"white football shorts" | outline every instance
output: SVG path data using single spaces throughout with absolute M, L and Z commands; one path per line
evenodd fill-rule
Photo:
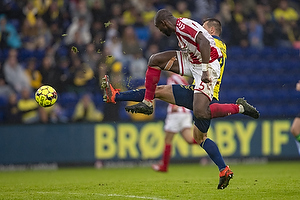
M 201 92 L 205 94 L 210 100 L 210 102 L 213 98 L 214 88 L 220 75 L 220 65 L 218 60 L 213 61 L 208 69 L 212 82 L 208 83 L 205 83 L 201 81 L 202 73 L 201 64 L 192 64 L 190 61 L 190 56 L 187 52 L 183 51 L 176 51 L 177 53 L 177 57 L 179 65 L 179 69 L 180 75 L 185 75 L 190 77 L 194 77 L 195 83 L 194 93 Z
M 164 130 L 167 131 L 177 133 L 181 131 L 186 128 L 191 128 L 193 125 L 193 121 L 191 112 L 175 112 L 171 113 L 168 113 L 165 120 Z

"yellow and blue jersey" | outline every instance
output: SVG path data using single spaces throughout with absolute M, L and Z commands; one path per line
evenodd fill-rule
M 220 75 L 214 88 L 214 92 L 213 97 L 217 100 L 219 101 L 219 97 L 220 85 L 222 80 L 225 64 L 225 62 L 227 58 L 227 50 L 226 45 L 218 36 L 212 35 L 212 37 L 213 37 L 217 47 L 221 50 L 223 57 L 219 58 L 220 68 Z M 194 85 L 194 82 L 193 83 Z
M 217 82 L 214 88 L 214 92 L 213 97 L 217 100 L 219 100 L 219 96 L 220 86 L 222 80 L 225 64 L 225 62 L 227 58 L 227 51 L 226 44 L 219 38 L 221 37 L 215 36 L 213 34 L 213 37 L 217 47 L 220 49 L 223 55 L 223 57 L 221 58 L 219 58 L 220 68 L 220 77 L 219 77 Z

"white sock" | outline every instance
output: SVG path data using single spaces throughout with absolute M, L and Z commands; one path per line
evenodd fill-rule
M 148 106 L 151 107 L 153 107 L 153 102 L 152 101 L 148 101 L 144 99 L 142 102 Z
M 244 107 L 243 106 L 239 104 L 238 107 L 239 105 L 239 113 L 243 113 L 244 111 Z

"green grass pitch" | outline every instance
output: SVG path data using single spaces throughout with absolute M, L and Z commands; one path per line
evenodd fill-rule
M 216 189 L 219 180 L 217 167 L 213 165 L 202 166 L 198 164 L 171 164 L 168 173 L 161 173 L 155 172 L 149 167 L 117 168 L 107 168 L 97 169 L 89 167 L 79 168 L 63 168 L 56 170 L 45 170 L 35 171 L 31 170 L 21 171 L 4 171 L 0 172 L 0 199 L 78 199 L 82 200 L 87 199 L 101 199 L 132 200 L 139 199 L 160 200 L 217 199 L 243 200 L 272 199 L 289 199 L 293 200 L 300 199 L 299 187 L 300 183 L 300 161 L 294 161 L 292 162 L 273 162 L 266 164 L 231 164 L 230 166 L 234 173 L 234 177 L 227 188 L 223 190 Z

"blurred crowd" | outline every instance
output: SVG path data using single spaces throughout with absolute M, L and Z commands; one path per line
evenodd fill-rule
M 223 30 L 221 38 L 225 41 L 228 47 L 237 46 L 261 49 L 266 46 L 290 48 L 300 48 L 300 22 L 299 18 L 300 2 L 296 0 L 249 0 L 245 1 L 237 0 L 2 0 L 0 4 L 0 108 L 2 115 L 1 123 L 54 123 L 61 122 L 117 120 L 117 114 L 111 114 L 118 110 L 110 105 L 97 106 L 104 103 L 94 99 L 95 95 L 100 94 L 101 79 L 105 74 L 109 74 L 112 84 L 123 91 L 143 85 L 148 59 L 152 54 L 171 49 L 178 49 L 175 35 L 167 38 L 153 25 L 153 19 L 158 9 L 165 8 L 172 10 L 175 17 L 186 17 L 191 18 L 201 23 L 203 19 L 214 17 L 221 21 Z M 60 95 L 67 93 L 75 94 L 78 98 L 71 114 L 65 114 L 64 109 L 59 100 L 55 106 L 45 109 L 38 106 L 34 101 L 34 93 L 40 86 L 45 84 L 53 86 Z

